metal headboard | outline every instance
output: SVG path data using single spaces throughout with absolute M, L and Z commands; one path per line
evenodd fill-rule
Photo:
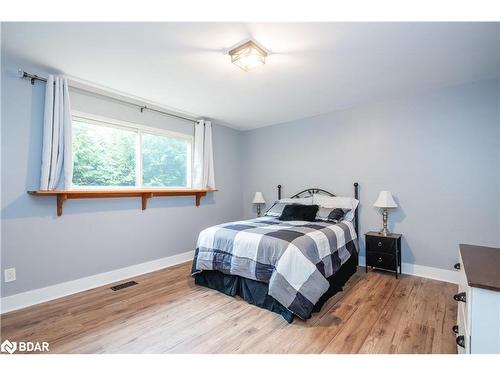
M 328 196 L 335 196 L 335 195 L 325 190 L 317 188 L 309 188 L 298 193 L 291 197 L 292 198 L 306 198 L 311 196 L 314 194 L 320 194 Z
M 325 190 L 317 188 L 308 188 L 292 196 L 291 198 L 303 198 L 312 196 L 314 194 L 320 194 L 330 196 L 335 196 L 335 195 Z M 355 209 L 354 220 L 354 225 L 357 235 L 359 232 L 359 227 L 358 212 L 359 206 Z M 359 200 L 359 183 L 355 182 L 353 185 L 354 187 L 354 198 Z M 281 194 L 282 185 L 277 185 L 278 193 L 278 199 L 281 199 L 282 192 Z

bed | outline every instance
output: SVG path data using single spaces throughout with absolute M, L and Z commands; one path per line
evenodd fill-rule
M 358 210 L 356 204 L 349 216 L 335 222 L 325 221 L 283 221 L 275 216 L 265 216 L 253 219 L 221 224 L 203 230 L 199 236 L 192 269 L 192 274 L 196 284 L 217 290 L 230 296 L 239 296 L 249 303 L 279 314 L 289 323 L 293 322 L 295 316 L 305 320 L 320 309 L 328 299 L 341 290 L 350 277 L 356 272 L 358 264 L 357 234 L 358 230 Z M 312 188 L 301 191 L 285 201 L 291 204 L 311 198 L 336 197 L 331 193 L 323 189 Z M 354 183 L 354 196 L 356 203 L 359 197 L 359 184 Z M 281 202 L 281 185 L 278 185 L 278 202 Z

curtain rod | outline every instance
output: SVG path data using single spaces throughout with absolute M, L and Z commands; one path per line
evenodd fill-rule
M 146 105 L 142 105 L 116 98 L 103 94 L 89 90 L 83 89 L 79 87 L 69 86 L 78 90 L 96 95 L 129 105 L 134 106 L 140 109 L 141 113 L 147 110 L 168 116 L 180 119 L 194 123 L 198 121 L 193 119 L 179 115 L 147 107 Z M 47 82 L 47 78 L 41 77 L 36 75 L 30 74 L 19 68 L 18 73 L 19 77 L 25 79 L 29 79 L 33 86 L 36 80 L 40 81 Z

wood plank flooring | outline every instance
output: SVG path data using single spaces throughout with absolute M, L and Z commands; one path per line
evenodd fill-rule
M 195 285 L 190 275 L 190 262 L 134 278 L 140 285 L 114 292 L 105 286 L 7 314 L 1 315 L 1 338 L 16 341 L 49 341 L 51 353 L 457 353 L 451 326 L 455 324 L 457 307 L 451 296 L 457 291 L 457 285 L 406 275 L 397 280 L 390 274 L 376 271 L 365 274 L 363 269 L 351 278 L 346 289 L 329 300 L 322 310 L 306 322 L 297 319 L 289 325 L 281 316 L 253 306 L 238 298 L 229 297 L 215 291 Z

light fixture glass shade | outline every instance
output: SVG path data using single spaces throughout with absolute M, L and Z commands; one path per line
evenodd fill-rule
M 263 196 L 262 192 L 256 192 L 254 196 L 254 198 L 252 202 L 254 204 L 265 204 L 266 202 Z
M 267 52 L 252 41 L 249 41 L 229 51 L 229 55 L 231 56 L 231 62 L 238 66 L 243 70 L 248 71 L 251 69 L 264 64 L 267 56 Z
M 392 195 L 390 191 L 381 191 L 375 203 L 374 202 L 374 207 L 383 208 L 394 208 L 398 207 L 395 201 L 394 200 Z

